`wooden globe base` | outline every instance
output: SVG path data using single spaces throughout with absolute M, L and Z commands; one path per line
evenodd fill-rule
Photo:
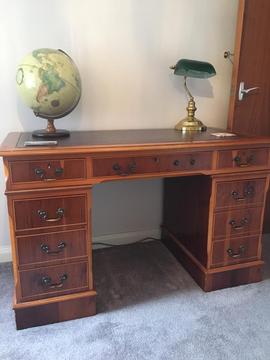
M 60 129 L 56 129 L 54 125 L 54 120 L 52 119 L 48 119 L 47 127 L 46 129 L 36 130 L 32 133 L 33 138 L 34 137 L 43 138 L 57 138 L 66 137 L 70 136 L 70 132 L 68 130 Z

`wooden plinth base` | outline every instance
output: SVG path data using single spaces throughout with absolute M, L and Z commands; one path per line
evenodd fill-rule
M 69 320 L 90 316 L 96 314 L 96 291 L 88 291 L 86 292 L 47 299 L 22 303 L 18 303 L 14 302 L 14 306 L 13 308 L 15 312 L 16 324 L 18 330 L 27 328 L 59 322 Z
M 207 269 L 197 260 L 190 253 L 179 241 L 176 237 L 163 227 L 162 232 L 163 232 L 162 236 L 164 245 L 168 248 L 190 274 L 196 282 L 204 291 L 208 292 L 220 289 L 257 282 L 262 281 L 262 267 L 264 263 L 262 260 L 245 263 L 212 269 Z

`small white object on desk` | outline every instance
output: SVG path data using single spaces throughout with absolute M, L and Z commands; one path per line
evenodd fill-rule
M 54 140 L 38 140 L 36 141 L 26 141 L 24 142 L 24 146 L 48 146 L 57 145 L 58 143 L 58 141 Z
M 237 135 L 233 133 L 223 132 L 219 132 L 217 133 L 211 133 L 211 135 L 218 137 L 232 137 Z

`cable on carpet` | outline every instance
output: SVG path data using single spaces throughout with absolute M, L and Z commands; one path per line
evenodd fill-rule
M 100 245 L 108 247 L 121 247 L 136 244 L 146 242 L 147 240 L 151 240 L 161 242 L 162 240 L 157 238 L 151 237 L 145 237 L 145 238 L 132 242 L 124 244 L 112 244 L 101 242 L 94 242 L 91 244 L 96 245 Z

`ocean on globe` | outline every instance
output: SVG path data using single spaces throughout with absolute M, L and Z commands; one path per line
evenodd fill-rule
M 24 103 L 34 111 L 35 115 L 48 119 L 55 119 L 63 117 L 72 111 L 79 102 L 81 94 L 81 82 L 79 72 L 74 62 L 66 53 L 61 50 L 57 50 L 45 48 L 41 48 L 33 51 L 25 57 L 23 59 L 18 66 L 16 75 L 17 89 L 20 96 Z

